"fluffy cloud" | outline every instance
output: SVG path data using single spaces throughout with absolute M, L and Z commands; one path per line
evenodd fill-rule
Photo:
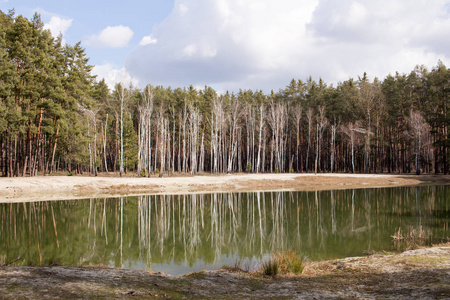
M 282 88 L 293 78 L 304 79 L 311 75 L 316 79 L 320 76 L 327 82 L 333 83 L 360 75 L 366 71 L 371 76 L 383 77 L 392 71 L 410 72 L 416 64 L 435 65 L 440 58 L 445 63 L 450 57 L 450 40 L 444 38 L 450 30 L 449 7 L 444 0 L 429 1 L 423 0 L 379 0 L 375 1 L 355 0 L 287 0 L 280 2 L 265 0 L 219 0 L 215 1 L 201 0 L 175 0 L 173 11 L 163 22 L 153 28 L 152 34 L 129 54 L 126 64 L 127 70 L 142 83 L 163 84 L 167 86 L 210 85 L 219 90 L 246 88 L 266 90 Z
M 138 79 L 134 78 L 128 73 L 124 67 L 119 69 L 114 66 L 110 64 L 106 64 L 102 65 L 97 65 L 93 67 L 92 74 L 97 76 L 97 80 L 99 81 L 103 78 L 110 89 L 113 89 L 116 83 L 122 83 L 128 86 L 131 82 L 135 86 L 137 86 L 139 82 Z
M 141 40 L 139 44 L 141 46 L 149 45 L 150 44 L 155 44 L 157 43 L 157 39 L 154 38 L 150 35 L 146 36 L 144 36 Z
M 73 19 L 68 19 L 57 16 L 52 16 L 49 22 L 44 25 L 44 29 L 49 29 L 53 37 L 58 37 L 61 33 L 63 36 L 72 24 Z
M 118 26 L 109 26 L 104 29 L 98 34 L 92 35 L 86 42 L 87 45 L 95 47 L 122 48 L 126 46 L 133 36 L 133 31 L 129 27 L 120 25 Z

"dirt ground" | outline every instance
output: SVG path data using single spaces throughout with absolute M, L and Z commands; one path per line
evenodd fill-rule
M 297 191 L 312 190 L 362 188 L 369 187 L 387 187 L 424 184 L 450 184 L 450 176 L 438 175 L 385 175 L 363 174 L 234 174 L 230 175 L 167 176 L 162 178 L 154 177 L 149 178 L 104 176 L 91 177 L 87 176 L 47 176 L 8 178 L 0 178 L 0 202 L 15 202 L 72 199 L 87 197 L 109 197 L 129 195 L 156 194 L 172 194 L 210 192 L 288 190 Z
M 160 298 L 177 299 L 332 299 L 450 299 L 450 243 L 434 247 L 407 251 L 400 254 L 375 254 L 370 256 L 350 258 L 320 262 L 309 262 L 301 275 L 280 275 L 269 277 L 235 268 L 224 268 L 218 271 L 197 272 L 181 276 L 172 276 L 144 271 L 91 267 L 0 267 L 0 299 L 41 299 L 45 298 L 58 299 L 111 299 L 115 298 L 138 299 Z

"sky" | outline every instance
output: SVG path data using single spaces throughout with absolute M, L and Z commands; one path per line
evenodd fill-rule
M 450 0 L 241 0 L 90 0 L 69 1 L 65 0 L 0 0 L 0 9 L 5 12 L 14 7 L 16 13 L 30 19 L 35 12 L 39 13 L 46 27 L 56 36 L 62 33 L 65 42 L 72 45 L 80 41 L 98 79 L 104 78 L 111 88 L 116 82 L 131 83 L 141 88 L 149 84 L 175 88 L 193 86 L 200 89 L 209 86 L 220 92 L 243 89 L 262 90 L 267 93 L 285 88 L 292 79 L 306 80 L 310 75 L 315 80 L 322 78 L 326 83 L 335 85 L 350 78 L 356 78 L 366 72 L 370 78 L 384 78 L 389 74 L 411 72 L 417 64 L 432 69 L 440 60 L 450 68 Z

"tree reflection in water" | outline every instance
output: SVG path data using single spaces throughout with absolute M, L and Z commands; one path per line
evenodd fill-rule
M 381 189 L 342 190 L 338 191 L 225 193 L 182 195 L 154 195 L 113 199 L 94 199 L 62 201 L 0 204 L 0 264 L 14 260 L 19 256 L 24 258 L 15 264 L 29 265 L 44 264 L 82 265 L 87 264 L 162 270 L 166 269 L 175 274 L 178 266 L 183 266 L 183 272 L 200 268 L 216 269 L 226 264 L 233 265 L 238 259 L 242 262 L 258 261 L 276 251 L 291 249 L 299 251 L 311 259 L 323 259 L 359 255 L 368 250 L 393 250 L 392 236 L 398 228 L 425 228 L 435 237 L 447 237 L 449 220 L 448 199 L 449 186 L 430 186 Z

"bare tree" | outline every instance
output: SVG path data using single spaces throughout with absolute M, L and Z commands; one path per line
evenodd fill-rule
M 153 108 L 153 95 L 152 91 L 151 86 L 147 86 L 144 91 L 143 96 L 143 100 L 141 104 L 138 108 L 139 114 L 139 132 L 138 159 L 138 174 L 141 174 L 142 169 L 144 169 L 148 172 L 148 176 L 150 176 L 151 170 L 151 141 L 152 135 L 151 124 Z
M 332 174 L 334 170 L 335 159 L 336 145 L 336 133 L 337 129 L 339 126 L 339 124 L 336 124 L 336 119 L 334 119 L 334 121 L 331 127 L 331 132 L 332 136 L 331 141 L 331 149 L 330 168 Z
M 97 176 L 97 128 L 96 126 L 97 120 L 96 116 L 99 110 L 99 107 L 91 109 L 89 109 L 79 106 L 79 108 L 84 114 L 88 120 L 88 131 L 89 141 L 88 145 L 90 160 L 90 166 L 89 170 L 91 175 Z M 54 154 L 53 152 L 51 167 L 51 171 L 53 170 L 54 158 Z M 91 130 L 91 125 L 93 128 L 93 139 L 90 134 Z M 91 141 L 94 141 L 92 146 Z
M 370 155 L 371 151 L 371 136 L 373 135 L 372 126 L 372 116 L 375 110 L 381 110 L 383 105 L 383 94 L 381 89 L 381 85 L 376 78 L 373 83 L 367 82 L 366 74 L 364 74 L 364 78 L 361 79 L 360 86 L 360 94 L 361 106 L 366 118 L 367 126 L 365 130 L 365 168 L 367 173 L 371 173 L 371 159 Z
M 127 91 L 124 88 L 123 84 L 117 84 L 116 87 L 116 96 L 120 102 L 120 168 L 119 173 L 120 171 L 120 177 L 124 176 L 123 175 L 124 170 L 123 157 L 123 120 L 124 102 L 127 95 Z
M 259 106 L 259 131 L 258 150 L 258 155 L 257 160 L 256 171 L 257 173 L 260 171 L 261 161 L 261 149 L 264 143 L 263 139 L 262 141 L 263 128 L 265 116 L 265 112 L 264 105 L 261 103 Z M 264 153 L 263 156 L 262 160 L 264 160 Z
M 269 103 L 268 123 L 272 130 L 272 149 L 275 160 L 275 170 L 282 172 L 284 169 L 284 150 L 285 142 L 284 144 L 285 134 L 285 125 L 287 121 L 287 109 L 283 103 L 275 103 L 272 98 Z
M 317 125 L 316 126 L 317 131 L 316 132 L 317 137 L 316 146 L 316 152 L 315 169 L 315 173 L 317 173 L 318 168 L 320 171 L 321 157 L 321 148 L 324 130 L 328 124 L 328 120 L 325 115 L 325 107 L 323 106 L 319 106 L 319 113 L 317 117 L 316 118 Z
M 300 143 L 300 128 L 302 116 L 302 108 L 300 104 L 298 104 L 293 108 L 294 120 L 295 127 L 296 133 L 296 140 L 297 138 L 296 145 L 296 155 L 297 159 L 296 161 L 297 173 L 299 170 L 299 165 L 300 155 L 299 151 Z
M 188 154 L 187 143 L 186 138 L 187 140 L 187 134 L 186 130 L 188 118 L 187 105 L 187 99 L 185 99 L 185 104 L 184 109 L 182 115 L 183 115 L 182 119 L 179 120 L 182 121 L 183 135 L 183 163 L 182 172 L 187 172 L 187 162 Z
M 211 122 L 211 164 L 212 164 L 211 168 L 214 173 L 219 172 L 220 166 L 221 152 L 222 136 L 223 128 L 225 121 L 225 116 L 223 108 L 223 99 L 221 98 L 214 97 L 212 105 Z
M 191 174 L 195 174 L 197 172 L 198 164 L 198 139 L 200 120 L 200 113 L 195 107 L 191 106 L 189 108 L 189 124 L 190 140 L 191 162 Z
M 230 136 L 230 144 L 231 148 L 229 152 L 228 161 L 228 165 L 227 172 L 230 173 L 232 172 L 233 164 L 234 163 L 237 151 L 238 144 L 237 137 L 237 133 L 239 126 L 240 114 L 241 116 L 239 101 L 238 99 L 233 97 L 232 100 L 230 110 L 230 130 L 229 128 Z
M 158 144 L 160 155 L 160 168 L 159 177 L 162 177 L 165 170 L 166 164 L 166 152 L 168 140 L 167 138 L 168 124 L 168 120 L 164 115 L 164 111 L 163 106 L 161 106 L 158 118 L 158 122 L 159 142 L 159 146 Z
M 245 121 L 246 125 L 247 141 L 246 143 L 247 147 L 247 161 L 246 168 L 248 172 L 251 172 L 254 168 L 254 160 L 253 162 L 254 154 L 254 147 L 255 125 L 255 115 L 252 104 L 248 103 L 247 103 L 245 111 Z
M 414 141 L 415 166 L 417 175 L 420 175 L 421 170 L 420 169 L 420 158 L 423 147 L 429 143 L 429 135 L 431 127 L 426 121 L 420 112 L 411 110 L 409 116 L 407 120 L 410 130 L 409 131 L 409 135 Z
M 346 125 L 342 125 L 341 127 L 341 131 L 349 138 L 351 145 L 351 155 L 352 173 L 356 172 L 355 171 L 354 154 L 354 149 L 356 145 L 357 139 L 356 133 L 357 133 L 356 129 L 361 127 L 361 122 L 357 121 L 356 123 L 351 122 Z
M 313 116 L 314 112 L 312 108 L 309 108 L 306 114 L 308 125 L 308 141 L 306 157 L 306 171 L 308 172 L 309 155 L 310 151 L 311 137 L 311 133 L 313 120 Z

